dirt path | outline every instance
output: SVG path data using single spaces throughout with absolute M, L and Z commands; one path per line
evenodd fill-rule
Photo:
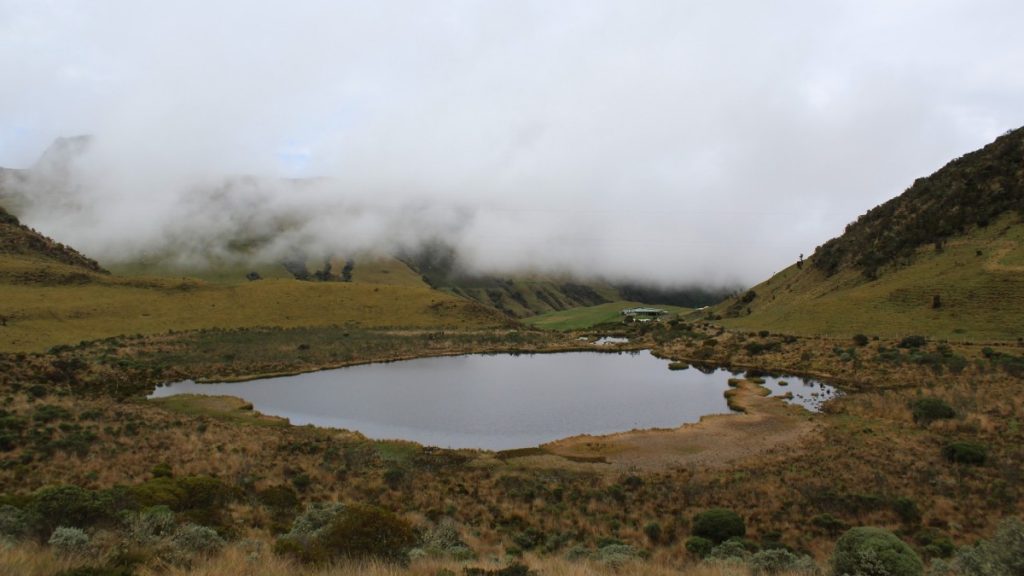
M 532 457 L 537 465 L 550 464 L 558 457 L 576 462 L 602 462 L 591 466 L 602 466 L 617 470 L 634 468 L 648 470 L 693 467 L 723 467 L 781 446 L 799 449 L 801 439 L 815 429 L 814 417 L 802 408 L 788 404 L 779 398 L 767 398 L 767 389 L 743 379 L 734 389 L 729 390 L 730 404 L 745 413 L 704 416 L 699 423 L 684 425 L 675 429 L 639 430 L 603 436 L 575 436 L 550 443 L 541 447 L 550 455 Z

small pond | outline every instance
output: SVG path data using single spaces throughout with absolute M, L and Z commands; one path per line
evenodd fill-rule
M 285 417 L 297 425 L 309 424 L 360 431 L 370 438 L 411 440 L 427 445 L 456 448 L 479 448 L 495 450 L 529 447 L 576 434 L 603 434 L 639 428 L 672 427 L 699 420 L 702 415 L 729 412 L 723 395 L 733 374 L 728 371 L 668 370 L 668 362 L 643 351 L 615 353 L 585 352 L 523 355 L 502 354 L 441 357 L 362 365 L 325 371 L 236 383 L 198 384 L 188 380 L 156 388 L 151 398 L 185 393 L 238 396 L 250 402 L 262 413 Z M 787 385 L 779 385 L 779 379 L 766 377 L 765 384 L 775 395 L 793 393 L 793 400 L 814 411 L 835 390 L 816 382 L 784 377 Z

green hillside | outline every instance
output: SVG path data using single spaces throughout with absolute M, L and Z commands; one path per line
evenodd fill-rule
M 775 330 L 799 334 L 900 336 L 914 334 L 960 340 L 1014 340 L 1024 336 L 1024 221 L 1024 128 L 1005 134 L 987 147 L 957 159 L 930 177 L 918 180 L 906 193 L 868 212 L 848 227 L 843 235 L 822 245 L 807 262 L 798 263 L 736 297 L 719 304 L 714 311 L 726 326 Z
M 595 306 L 575 308 L 567 310 L 547 313 L 524 319 L 524 323 L 540 328 L 555 330 L 571 330 L 584 329 L 603 324 L 614 323 L 621 323 L 622 319 L 621 310 L 631 307 L 646 306 L 642 303 L 626 301 L 616 301 Z M 673 314 L 688 312 L 691 309 L 674 306 L 660 306 L 656 306 Z

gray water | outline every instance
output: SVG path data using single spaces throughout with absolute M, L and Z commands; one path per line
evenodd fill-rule
M 472 355 L 418 359 L 398 362 L 370 364 L 305 374 L 235 383 L 202 384 L 186 381 L 158 387 L 151 397 L 161 397 L 184 393 L 237 396 L 251 402 L 259 412 L 288 418 L 292 423 L 356 430 L 371 438 L 411 440 L 426 445 L 456 448 L 479 448 L 495 450 L 529 447 L 577 434 L 605 434 L 639 428 L 674 427 L 699 420 L 702 415 L 729 412 L 723 395 L 733 374 L 721 369 L 707 375 L 695 369 L 670 371 L 667 362 L 645 351 L 617 353 L 581 352 L 526 355 Z M 777 395 L 793 392 L 795 401 L 814 411 L 823 390 L 832 395 L 832 388 L 791 378 L 788 386 L 779 386 L 776 378 L 765 378 L 767 387 Z

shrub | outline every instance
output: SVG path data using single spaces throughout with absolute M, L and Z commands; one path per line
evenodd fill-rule
M 730 539 L 714 547 L 708 555 L 709 558 L 724 560 L 733 558 L 745 560 L 751 555 L 742 541 L 738 539 Z
M 914 539 L 921 547 L 926 556 L 930 558 L 947 558 L 953 555 L 955 551 L 955 547 L 950 536 L 934 528 L 926 528 L 916 533 Z
M 476 555 L 462 539 L 457 526 L 453 520 L 446 518 L 440 521 L 437 525 L 425 531 L 422 538 L 422 546 L 424 554 L 432 556 L 450 556 L 456 559 L 472 559 Z
M 305 511 L 294 520 L 291 530 L 286 536 L 294 538 L 315 538 L 338 516 L 345 511 L 345 506 L 339 503 L 311 503 Z
M 575 545 L 566 552 L 566 559 L 573 562 L 588 559 L 591 554 L 591 550 L 581 545 Z
M 90 540 L 88 535 L 81 528 L 59 526 L 55 529 L 50 537 L 48 542 L 58 555 L 67 557 L 72 556 L 81 556 L 88 552 Z
M 227 504 L 234 495 L 232 489 L 219 479 L 207 476 L 191 476 L 176 478 L 160 475 L 141 484 L 131 487 L 130 491 L 139 504 L 150 507 L 155 506 L 165 506 L 176 512 L 181 512 L 189 519 L 199 524 L 219 526 L 223 524 L 222 514 Z
M 921 576 L 923 572 L 923 564 L 919 556 L 905 543 L 889 531 L 880 528 L 868 527 L 857 527 L 849 530 L 841 536 L 837 542 L 831 561 L 834 575 L 888 576 Z
M 978 444 L 966 442 L 956 442 L 945 445 L 942 450 L 943 455 L 951 462 L 961 464 L 980 465 L 984 464 L 987 458 L 987 450 L 985 446 Z
M 404 561 L 406 551 L 416 542 L 412 528 L 408 523 L 389 512 L 372 506 L 360 505 L 321 504 L 311 506 L 296 519 L 290 532 L 278 539 L 274 549 L 279 553 L 292 556 L 304 562 L 322 563 L 342 558 L 364 559 L 373 558 L 389 561 Z
M 176 525 L 173 512 L 165 506 L 155 506 L 136 513 L 128 513 L 124 519 L 126 538 L 131 543 L 144 546 L 152 544 L 164 537 L 168 536 L 173 532 Z
M 994 537 L 980 542 L 976 546 L 963 548 L 958 552 L 955 564 L 963 576 L 1016 576 L 1024 573 L 1024 523 L 1019 518 L 1011 517 L 1002 521 Z
M 544 540 L 545 536 L 543 532 L 533 527 L 529 527 L 524 530 L 515 534 L 512 538 L 514 544 L 519 548 L 523 550 L 530 550 L 541 544 Z
M 312 483 L 312 480 L 308 474 L 303 471 L 292 478 L 292 483 L 296 490 L 303 492 L 307 490 Z
M 919 348 L 923 346 L 927 343 L 927 339 L 925 337 L 918 335 L 910 335 L 902 338 L 898 345 L 899 348 Z
M 687 552 L 699 558 L 704 558 L 709 554 L 714 547 L 714 543 L 709 539 L 699 536 L 692 536 L 686 540 L 685 547 Z
M 915 423 L 927 425 L 936 420 L 945 419 L 950 419 L 956 416 L 954 409 L 941 399 L 932 397 L 926 397 L 914 401 L 912 405 L 912 412 Z
M 598 549 L 596 553 L 592 555 L 592 559 L 612 567 L 619 567 L 629 562 L 643 558 L 639 550 L 629 545 L 623 544 L 609 544 Z
M 143 506 L 151 507 L 156 506 L 165 506 L 171 509 L 177 510 L 181 508 L 181 503 L 185 497 L 185 490 L 173 478 L 165 476 L 159 476 L 140 484 L 133 486 L 130 489 L 136 500 Z
M 904 524 L 916 524 L 920 522 L 921 518 L 920 510 L 916 502 L 912 499 L 905 497 L 898 497 L 893 503 L 893 509 Z
M 155 478 L 159 478 L 164 477 L 169 478 L 173 477 L 173 472 L 171 467 L 167 462 L 156 464 L 152 469 L 151 472 Z
M 323 543 L 332 557 L 365 558 L 375 558 L 390 561 L 401 561 L 407 549 L 415 543 L 415 538 L 412 528 L 409 524 L 392 513 L 376 507 L 364 505 L 352 505 L 329 525 L 323 535 Z
M 799 556 L 783 548 L 774 548 L 760 551 L 752 555 L 749 560 L 752 576 L 775 576 L 784 572 L 794 572 L 808 575 L 821 573 L 813 559 L 807 556 Z
M 298 508 L 300 502 L 297 493 L 292 488 L 282 485 L 277 485 L 266 488 L 258 493 L 257 498 L 261 504 L 273 510 L 293 510 Z
M 643 529 L 645 535 L 652 544 L 656 544 L 660 543 L 663 531 L 661 525 L 657 522 L 652 522 L 645 525 Z
M 746 533 L 744 520 L 734 511 L 722 508 L 713 508 L 696 515 L 694 519 L 693 534 L 710 540 L 713 544 L 719 544 L 733 537 L 742 538 Z
M 183 555 L 192 556 L 214 554 L 226 543 L 214 529 L 204 526 L 188 523 L 182 525 L 175 531 L 171 540 L 175 550 Z
M 869 341 L 868 337 L 863 334 L 855 334 L 852 339 L 855 345 L 859 347 L 862 347 L 867 345 Z
M 16 541 L 27 535 L 29 529 L 27 516 L 24 511 L 16 507 L 8 505 L 0 505 L 0 544 L 3 540 Z
M 71 418 L 70 412 L 66 409 L 60 406 L 54 405 L 40 405 L 33 413 L 33 418 L 36 422 L 47 423 L 57 420 L 66 420 Z
M 209 511 L 215 513 L 227 505 L 233 495 L 231 489 L 219 479 L 207 476 L 190 476 L 177 479 L 177 483 L 184 491 L 184 497 L 180 504 L 182 508 L 188 510 Z
M 30 513 L 38 531 L 43 535 L 50 533 L 59 526 L 74 527 L 87 527 L 97 522 L 108 519 L 115 510 L 114 503 L 98 494 L 73 485 L 45 486 L 34 493 L 30 507 Z

